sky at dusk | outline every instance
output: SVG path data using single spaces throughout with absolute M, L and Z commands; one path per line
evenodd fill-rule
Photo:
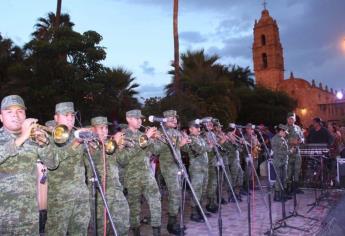
M 173 0 L 62 0 L 62 12 L 70 14 L 72 20 L 75 24 L 74 29 L 79 32 L 90 30 L 95 30 L 103 36 L 102 46 L 106 47 L 107 57 L 104 64 L 110 67 L 122 66 L 133 73 L 139 86 L 140 97 L 161 96 L 165 85 L 170 82 L 171 78 L 167 73 L 171 68 L 170 64 L 173 57 L 173 45 L 172 22 Z M 296 77 L 323 83 L 337 90 L 345 88 L 345 0 L 267 0 L 267 8 L 273 18 L 277 20 L 280 30 L 281 43 L 284 49 L 285 67 L 285 78 L 292 71 Z M 180 53 L 190 50 L 204 49 L 207 54 L 211 55 L 215 53 L 221 57 L 221 62 L 227 65 L 232 64 L 253 68 L 252 61 L 253 26 L 255 20 L 260 18 L 263 7 L 261 0 L 180 0 L 179 15 Z M 56 10 L 56 0 L 32 0 L 28 1 L 10 0 L 1 0 L 0 31 L 3 37 L 11 38 L 16 44 L 21 46 L 30 40 L 30 35 L 34 30 L 34 25 L 39 17 L 46 17 L 48 12 Z

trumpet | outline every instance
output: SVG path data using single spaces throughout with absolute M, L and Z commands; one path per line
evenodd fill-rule
M 63 144 L 66 143 L 70 136 L 70 131 L 69 131 L 67 126 L 65 125 L 58 125 L 54 127 L 49 127 L 37 124 L 36 123 L 34 127 L 31 131 L 30 138 L 35 142 L 44 142 L 41 137 L 35 134 L 36 131 L 42 131 L 52 136 L 53 139 L 55 143 L 59 144 Z
M 239 146 L 244 144 L 248 146 L 250 148 L 252 148 L 250 143 L 246 140 L 245 139 L 240 137 L 234 133 L 230 133 L 232 134 L 226 134 L 227 139 L 231 142 Z
M 123 134 L 118 144 L 119 147 L 134 147 L 136 142 L 137 143 L 138 143 L 141 148 L 145 147 L 147 144 L 149 140 L 147 136 L 145 134 L 141 134 L 138 138 L 137 140 L 133 139 L 134 138 L 129 138 L 127 137 Z
M 117 147 L 117 145 L 115 141 L 109 138 L 107 139 L 106 139 L 104 143 L 105 153 L 108 155 L 112 155 L 115 151 Z
M 156 127 L 152 127 L 141 125 L 141 127 L 145 129 L 145 131 L 149 129 L 150 128 L 154 128 L 155 130 L 154 129 L 154 134 L 152 138 L 160 141 L 164 143 L 166 143 L 165 137 L 164 139 L 161 134 L 161 133 Z

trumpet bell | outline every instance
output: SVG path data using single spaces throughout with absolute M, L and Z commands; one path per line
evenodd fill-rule
M 140 135 L 139 138 L 139 146 L 142 147 L 146 146 L 148 142 L 149 141 L 147 136 L 144 134 L 145 135 Z
M 116 145 L 115 141 L 111 140 L 112 139 L 107 139 L 104 144 L 106 154 L 110 155 L 114 153 L 116 149 Z
M 62 144 L 66 143 L 69 138 L 70 134 L 70 133 L 67 126 L 62 124 L 60 125 L 59 125 L 54 128 L 53 135 L 54 142 L 58 144 Z

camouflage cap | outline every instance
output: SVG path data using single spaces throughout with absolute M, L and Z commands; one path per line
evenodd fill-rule
M 90 122 L 91 122 L 91 126 L 102 125 L 112 125 L 110 124 L 112 123 L 108 122 L 107 117 L 99 116 L 97 117 L 93 117 Z
M 247 123 L 245 127 L 246 128 L 254 129 L 254 125 L 251 123 Z
M 188 127 L 191 127 L 200 128 L 200 126 L 199 122 L 195 121 L 197 120 L 193 120 L 189 122 L 188 123 Z
M 292 118 L 296 119 L 296 114 L 294 112 L 290 112 L 287 114 L 287 118 L 293 117 Z
M 167 117 L 178 117 L 177 112 L 176 110 L 168 110 L 163 112 L 163 116 L 166 118 Z
M 74 106 L 73 102 L 64 102 L 56 104 L 55 109 L 55 113 L 64 114 L 71 113 L 75 113 Z
M 5 110 L 7 108 L 11 106 L 18 106 L 23 108 L 26 109 L 24 101 L 19 95 L 11 95 L 4 97 L 1 102 L 1 110 Z
M 206 117 L 202 118 L 202 123 L 205 123 L 212 122 L 212 117 Z
M 139 118 L 143 118 L 146 117 L 142 115 L 141 110 L 137 109 L 133 110 L 131 110 L 126 112 L 126 117 L 132 117 Z
M 50 120 L 45 122 L 45 126 L 50 127 L 55 127 L 56 125 L 56 124 L 55 120 Z
M 287 134 L 288 132 L 288 126 L 281 124 L 279 124 L 278 127 L 280 130 L 284 130 Z
M 219 119 L 215 118 L 214 119 L 213 117 L 212 122 L 215 126 L 222 127 L 223 127 L 220 122 Z

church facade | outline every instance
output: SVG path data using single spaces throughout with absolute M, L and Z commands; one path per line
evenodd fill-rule
M 310 125 L 314 117 L 319 117 L 325 121 L 331 121 L 340 122 L 345 116 L 345 100 L 338 100 L 336 97 L 336 91 L 320 84 L 316 84 L 314 80 L 310 82 L 301 78 L 297 78 L 291 73 L 289 78 L 284 79 L 284 59 L 283 48 L 280 41 L 279 30 L 277 22 L 270 15 L 268 9 L 263 9 L 260 20 L 256 20 L 254 26 L 254 40 L 252 49 L 253 55 L 253 60 L 256 84 L 275 91 L 282 91 L 286 93 L 291 97 L 297 101 L 297 107 L 295 112 L 304 126 Z

